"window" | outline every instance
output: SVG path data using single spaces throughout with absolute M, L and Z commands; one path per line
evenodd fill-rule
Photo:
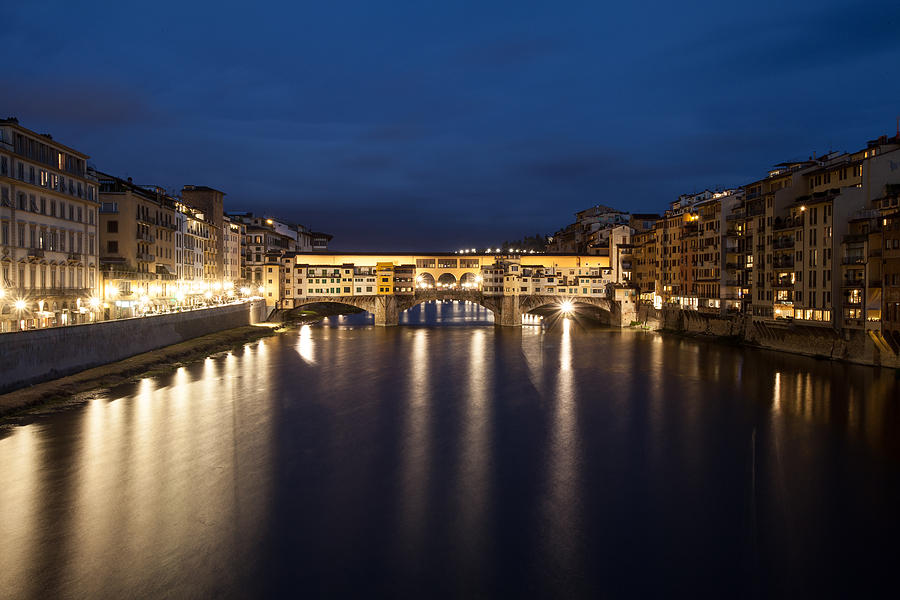
M 118 231 L 118 224 L 117 220 L 111 220 L 107 222 L 107 233 L 117 233 Z

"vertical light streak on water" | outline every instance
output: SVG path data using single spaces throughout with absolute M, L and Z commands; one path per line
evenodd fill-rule
M 156 428 L 155 410 L 153 394 L 155 382 L 146 377 L 140 381 L 134 397 L 114 401 L 106 405 L 121 405 L 122 425 L 115 434 L 121 438 L 112 446 L 118 446 L 123 454 L 119 456 L 104 453 L 112 462 L 107 468 L 97 473 L 97 479 L 84 489 L 84 503 L 102 502 L 101 497 L 114 503 L 122 502 L 126 509 L 119 517 L 120 527 L 128 533 L 126 540 L 140 540 L 145 549 L 156 552 L 161 541 L 170 535 L 178 537 L 178 531 L 167 531 L 158 519 L 160 502 L 166 497 L 164 490 L 169 476 L 158 463 L 165 457 L 170 456 L 177 431 L 170 431 L 171 435 L 162 435 Z M 97 535 L 97 549 L 109 550 L 109 545 L 123 538 Z M 120 549 L 122 554 L 136 560 L 137 550 L 131 546 Z M 98 515 L 81 520 L 80 527 L 91 528 Z M 83 465 L 89 464 L 93 458 L 90 453 L 84 453 L 82 460 Z M 112 443 L 111 436 L 97 430 L 96 434 Z M 98 410 L 102 412 L 104 405 L 99 403 Z M 203 401 L 197 397 L 193 401 Z
M 665 401 L 665 372 L 663 340 L 661 336 L 653 336 L 650 352 L 651 360 L 651 367 L 650 371 L 652 379 L 647 410 L 649 430 L 646 437 L 648 445 L 647 452 L 647 459 L 651 466 L 662 458 L 662 447 L 661 440 L 663 436 Z
M 98 568 L 96 557 L 102 556 L 110 550 L 110 544 L 115 554 L 122 556 L 127 554 L 128 548 L 124 541 L 139 533 L 130 528 L 131 501 L 139 500 L 127 492 L 134 479 L 123 467 L 128 461 L 117 455 L 116 451 L 123 436 L 123 400 L 111 403 L 98 399 L 88 403 L 82 423 L 75 467 L 77 486 L 72 509 L 72 524 L 67 532 L 78 541 L 72 545 L 72 561 L 89 571 Z M 144 379 L 139 385 L 137 402 L 146 392 L 149 380 Z M 127 503 L 123 502 L 122 493 L 126 491 Z M 124 529 L 130 535 L 118 536 Z M 115 486 L 110 485 L 111 480 L 116 482 Z M 113 427 L 111 421 L 117 421 Z
M 783 402 L 781 397 L 782 393 L 781 372 L 776 372 L 774 377 L 772 409 L 775 414 L 781 413 L 782 409 L 781 403 Z
M 546 538 L 549 544 L 549 556 L 553 558 L 555 568 L 570 571 L 575 567 L 579 535 L 581 491 L 579 484 L 579 445 L 572 343 L 571 320 L 565 318 L 562 322 L 562 331 L 559 350 L 559 369 L 556 389 L 553 399 L 551 430 L 546 480 L 547 500 L 545 507 L 548 526 Z
M 305 362 L 311 365 L 315 365 L 314 343 L 311 329 L 309 325 L 306 324 L 301 327 L 297 345 L 297 352 Z
M 494 394 L 494 386 L 489 366 L 486 348 L 488 334 L 482 329 L 472 332 L 468 358 L 469 362 L 467 392 L 464 397 L 461 449 L 458 479 L 458 497 L 461 525 L 456 532 L 459 538 L 460 554 L 466 561 L 465 567 L 468 574 L 487 568 L 483 562 L 487 554 L 486 547 L 490 520 L 488 513 L 491 496 L 490 480 L 492 412 L 491 399 Z
M 412 347 L 408 372 L 406 403 L 403 428 L 402 465 L 401 532 L 404 558 L 418 560 L 417 554 L 422 547 L 427 515 L 429 478 L 431 396 L 429 334 L 427 329 L 418 329 L 412 333 Z
M 33 565 L 38 562 L 35 554 L 36 522 L 44 500 L 40 484 L 41 474 L 39 467 L 41 454 L 39 426 L 32 424 L 17 429 L 14 434 L 0 441 L 0 456 L 15 458 L 3 462 L 0 471 L 0 546 L 0 589 L 4 595 L 14 590 L 25 590 L 40 578 L 40 573 L 33 573 Z

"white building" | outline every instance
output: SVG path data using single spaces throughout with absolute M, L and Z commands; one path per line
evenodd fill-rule
M 15 118 L 0 120 L 0 331 L 5 331 L 89 322 L 99 317 L 98 196 L 96 181 L 87 173 L 87 155 L 54 141 L 49 134 L 39 134 L 18 124 Z

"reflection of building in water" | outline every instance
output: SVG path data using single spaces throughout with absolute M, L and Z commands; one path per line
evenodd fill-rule
M 572 344 L 572 320 L 563 319 L 560 342 L 556 392 L 553 396 L 553 409 L 549 444 L 545 490 L 548 497 L 547 515 L 552 531 L 578 532 L 581 516 L 579 508 L 582 501 L 579 471 L 579 456 L 580 448 L 577 418 L 577 400 Z M 548 538 L 551 554 L 562 564 L 574 564 L 575 541 L 566 535 L 555 535 Z
M 891 377 L 865 367 L 847 366 L 840 367 L 854 372 L 852 377 L 839 377 L 830 372 L 827 365 L 823 369 L 825 373 L 797 370 L 781 369 L 773 373 L 771 381 L 771 404 L 773 413 L 787 417 L 799 417 L 811 423 L 834 426 L 846 430 L 851 437 L 861 439 L 874 448 L 900 447 L 900 441 L 888 433 L 896 427 L 900 414 L 890 396 L 896 384 Z M 758 371 L 754 376 L 759 377 Z

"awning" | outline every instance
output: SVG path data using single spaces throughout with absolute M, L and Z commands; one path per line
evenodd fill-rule
M 157 274 L 172 275 L 174 275 L 169 268 L 165 265 L 161 264 L 157 264 L 156 266 L 156 270 Z

